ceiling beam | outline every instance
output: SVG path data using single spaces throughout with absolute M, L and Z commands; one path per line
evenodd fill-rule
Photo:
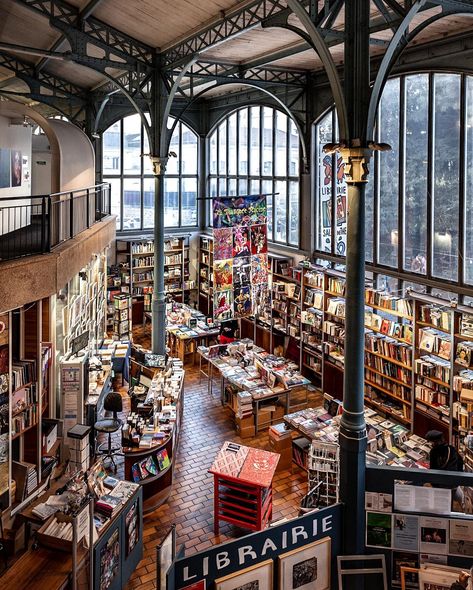
M 104 0 L 89 0 L 85 7 L 79 12 L 78 22 L 87 20 L 91 16 L 94 11 Z M 61 34 L 57 40 L 53 43 L 49 49 L 51 51 L 56 51 L 61 50 L 64 44 L 67 40 L 64 34 Z M 49 57 L 43 57 L 38 63 L 35 67 L 38 72 L 42 70 L 49 61 Z

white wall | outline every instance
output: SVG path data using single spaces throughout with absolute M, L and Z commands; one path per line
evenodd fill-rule
M 46 195 L 52 192 L 51 184 L 52 172 L 51 168 L 52 164 L 52 155 L 48 138 L 44 133 L 40 135 L 33 135 L 32 140 L 32 164 L 31 168 L 32 174 L 32 184 L 31 195 Z

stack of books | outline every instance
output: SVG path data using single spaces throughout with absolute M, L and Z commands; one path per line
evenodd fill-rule
M 121 508 L 122 502 L 121 498 L 113 496 L 112 494 L 105 494 L 98 499 L 95 506 L 96 511 L 104 515 L 109 518 L 112 518 L 116 512 Z

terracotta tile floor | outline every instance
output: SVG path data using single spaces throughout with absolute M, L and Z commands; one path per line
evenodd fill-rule
M 128 584 L 127 589 L 153 590 L 156 586 L 156 547 L 171 525 L 176 522 L 177 546 L 184 545 L 187 554 L 202 550 L 249 532 L 226 523 L 221 524 L 220 535 L 216 536 L 213 531 L 213 478 L 207 471 L 224 440 L 240 441 L 245 445 L 269 449 L 267 430 L 255 438 L 242 440 L 237 436 L 232 423 L 230 410 L 221 406 L 219 395 L 216 387 L 211 397 L 207 390 L 207 382 L 204 377 L 200 382 L 198 367 L 186 367 L 184 395 L 184 418 L 174 475 L 173 489 L 167 502 L 154 512 L 144 517 L 144 556 Z M 291 469 L 276 473 L 273 483 L 273 520 L 297 516 L 300 500 L 307 490 L 306 473 L 293 464 Z M 318 395 L 313 393 L 310 401 L 315 403 Z M 139 334 L 134 334 L 135 340 L 139 339 Z M 127 410 L 126 398 L 123 409 Z

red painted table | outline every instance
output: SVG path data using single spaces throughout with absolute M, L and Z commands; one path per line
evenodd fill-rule
M 218 535 L 220 521 L 229 522 L 244 528 L 259 531 L 266 527 L 272 516 L 272 481 L 280 456 L 279 454 L 244 446 L 226 441 L 216 457 L 212 466 L 208 471 L 214 475 L 214 531 Z

